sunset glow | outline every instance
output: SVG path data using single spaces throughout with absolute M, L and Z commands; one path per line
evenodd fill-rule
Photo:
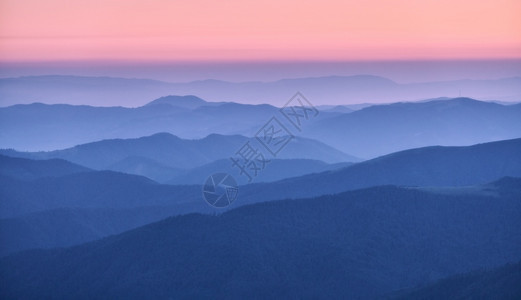
M 514 0 L 486 1 L 413 0 L 385 1 L 248 1 L 241 0 L 217 1 L 204 0 L 184 1 L 153 0 L 149 1 L 123 0 L 94 1 L 38 0 L 2 0 L 0 4 L 0 61 L 100 60 L 163 61 L 304 60 L 434 59 L 521 58 L 521 1 Z

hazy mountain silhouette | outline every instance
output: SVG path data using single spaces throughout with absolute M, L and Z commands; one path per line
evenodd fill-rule
M 0 128 L 2 128 L 2 138 L 0 142 L 0 147 L 28 151 L 55 150 L 104 139 L 125 138 L 136 138 L 155 134 L 159 132 L 168 132 L 186 138 L 201 138 L 213 133 L 228 134 L 240 134 L 252 136 L 274 115 L 279 112 L 277 108 L 269 105 L 245 105 L 233 103 L 210 104 L 198 107 L 202 100 L 196 97 L 167 97 L 158 103 L 135 108 L 78 106 L 58 104 L 52 105 L 37 103 L 26 105 L 16 105 L 0 109 Z M 179 105 L 172 105 L 173 99 L 178 100 Z M 192 105 L 196 108 L 191 109 L 187 108 Z
M 0 97 L 3 105 L 9 105 L 22 103 L 45 102 L 54 104 L 61 103 L 67 103 L 99 105 L 106 105 L 112 101 L 120 102 L 120 105 L 131 106 L 140 106 L 144 99 L 153 99 L 170 94 L 170 84 L 165 82 L 145 79 L 132 79 L 108 77 L 90 77 L 59 75 L 51 75 L 47 76 L 32 76 L 13 78 L 4 78 L 0 79 Z
M 240 205 L 250 202 L 265 201 L 286 198 L 299 198 L 341 192 L 348 190 L 380 185 L 390 184 L 404 186 L 460 186 L 482 184 L 506 176 L 521 176 L 521 139 L 517 139 L 462 147 L 428 147 L 403 151 L 336 170 L 302 176 L 269 183 L 258 183 L 241 186 L 240 199 L 231 205 Z M 4 175 L 0 184 L 0 193 L 2 200 L 2 217 L 8 217 L 37 211 L 67 207 L 82 208 L 102 207 L 107 208 L 126 208 L 151 205 L 177 205 L 181 202 L 187 205 L 196 205 L 194 209 L 199 209 L 204 203 L 201 198 L 201 185 L 177 186 L 161 185 L 144 177 L 107 171 L 99 171 L 73 174 L 67 176 L 43 178 L 30 181 L 21 181 Z M 240 177 L 239 169 L 231 176 Z
M 302 176 L 303 174 L 318 173 L 330 170 L 342 168 L 351 165 L 349 162 L 343 163 L 328 164 L 320 160 L 302 159 L 274 159 L 268 163 L 266 168 L 255 177 L 255 182 L 270 182 L 292 177 Z M 233 174 L 237 173 L 238 169 L 232 166 L 230 159 L 222 159 L 181 173 L 167 181 L 168 184 L 201 184 L 211 174 L 222 172 Z M 248 183 L 248 178 L 244 176 L 236 177 L 236 181 L 241 185 Z
M 164 182 L 176 176 L 180 176 L 188 171 L 185 169 L 169 167 L 169 166 L 158 162 L 152 159 L 146 157 L 136 156 L 129 156 L 125 158 L 107 166 L 104 169 L 130 174 L 140 175 L 145 176 L 149 178 L 158 182 Z
M 176 215 L 191 212 L 212 212 L 211 207 L 204 202 L 201 193 L 201 184 L 181 186 L 161 185 L 143 177 L 105 171 L 99 171 L 30 180 L 18 180 L 3 175 L 0 179 L 0 209 L 3 227 L 14 236 L 5 234 L 0 253 L 23 249 L 18 247 L 47 247 L 71 245 L 72 241 L 85 241 L 115 233 L 115 228 L 130 229 L 144 224 L 144 220 L 155 221 L 169 215 Z M 424 186 L 417 190 L 447 195 L 488 196 L 498 196 L 494 189 L 486 185 L 478 188 L 467 186 L 487 183 L 503 176 L 521 176 L 521 139 L 463 147 L 430 147 L 404 151 L 340 169 L 268 183 L 259 183 L 241 186 L 238 200 L 231 204 L 230 209 L 250 203 L 290 198 L 304 198 L 379 185 Z M 67 229 L 61 228 L 78 216 L 78 220 L 69 225 L 77 230 L 77 238 L 71 239 Z M 123 218 L 128 210 L 142 209 L 145 217 Z M 502 181 L 502 191 L 515 190 L 515 184 Z M 35 231 L 42 235 L 30 244 Z M 239 171 L 229 173 L 240 181 Z M 272 172 L 280 172 L 285 175 L 280 168 L 274 168 Z M 20 159 L 22 166 L 29 163 Z M 265 171 L 271 176 L 269 166 Z M 37 166 L 40 161 L 33 161 Z M 49 226 L 42 226 L 46 221 Z M 283 165 L 289 162 L 281 161 Z M 191 178 L 188 172 L 187 179 Z
M 302 133 L 306 136 L 316 138 L 336 148 L 362 158 L 370 158 L 402 150 L 433 145 L 457 146 L 515 138 L 521 137 L 521 104 L 507 106 L 494 103 L 477 101 L 469 98 L 457 98 L 448 100 L 438 100 L 414 103 L 398 103 L 387 105 L 377 105 L 369 107 L 347 114 L 321 120 L 308 126 Z
M 0 152 L 12 156 L 36 159 L 61 158 L 91 168 L 100 170 L 104 169 L 118 171 L 145 176 L 161 181 L 169 180 L 181 174 L 181 169 L 190 169 L 222 159 L 226 159 L 232 164 L 230 158 L 249 140 L 252 145 L 259 144 L 254 140 L 240 135 L 228 136 L 212 134 L 202 139 L 194 140 L 186 140 L 167 133 L 160 133 L 155 135 L 134 139 L 121 139 L 105 140 L 76 146 L 68 149 L 45 152 L 18 152 L 11 150 L 0 150 Z M 360 160 L 341 152 L 320 142 L 305 138 L 297 137 L 287 144 L 277 157 L 284 159 L 293 159 L 297 158 L 319 160 L 330 163 L 350 161 Z M 269 154 L 266 150 L 266 159 L 270 159 Z M 296 172 L 297 176 L 304 173 Z
M 461 94 L 470 97 L 487 100 L 491 99 L 507 101 L 519 100 L 521 95 L 521 78 L 517 77 L 494 80 L 462 80 L 400 84 L 382 77 L 367 75 L 357 75 L 353 76 L 335 76 L 287 79 L 269 82 L 229 82 L 217 80 L 205 80 L 182 83 L 172 83 L 143 79 L 130 79 L 102 77 L 56 76 L 35 76 L 0 79 L 0 97 L 4 106 L 19 103 L 45 102 L 50 103 L 68 103 L 77 104 L 139 106 L 144 104 L 147 99 L 154 99 L 168 94 L 187 95 L 195 95 L 211 101 L 230 101 L 256 103 L 269 103 L 275 105 L 283 105 L 297 90 L 303 93 L 314 103 L 335 105 L 349 103 L 411 101 L 416 100 L 420 97 L 431 98 L 442 96 L 455 96 Z
M 202 106 L 209 105 L 217 105 L 223 103 L 208 102 L 196 96 L 191 95 L 181 96 L 177 96 L 172 95 L 159 98 L 146 104 L 145 106 L 160 105 L 167 105 L 176 107 L 180 107 L 190 109 L 194 109 Z
M 521 262 L 518 262 L 487 270 L 479 270 L 467 273 L 455 275 L 438 281 L 432 284 L 426 286 L 400 292 L 388 298 L 397 299 L 498 299 L 521 299 Z
M 148 105 L 136 108 L 30 104 L 0 108 L 0 127 L 2 131 L 1 148 L 11 148 L 23 151 L 56 150 L 105 139 L 124 138 L 136 138 L 155 134 L 159 132 L 169 132 L 182 138 L 199 139 L 213 133 L 228 135 L 238 134 L 251 137 L 274 115 L 285 121 L 277 108 L 269 105 L 248 105 L 233 103 L 210 103 L 193 96 L 170 96 L 154 101 Z M 477 101 L 466 98 L 425 101 L 415 103 L 397 103 L 389 105 L 374 105 L 357 111 L 341 113 L 338 109 L 321 111 L 316 119 L 307 120 L 301 135 L 318 140 L 357 157 L 370 158 L 406 149 L 434 145 L 461 146 L 512 138 L 521 137 L 521 104 L 509 105 Z
M 318 174 L 312 174 L 283 180 L 267 184 L 261 183 L 243 187 L 241 191 L 241 203 L 258 200 L 257 194 L 262 192 L 264 199 L 298 198 L 314 196 L 379 185 L 418 186 L 460 186 L 482 184 L 504 176 L 521 177 L 521 138 L 462 147 L 447 147 L 437 146 L 420 148 L 402 151 L 352 165 L 348 167 Z M 236 205 L 237 201 L 231 204 Z
M 65 249 L 28 251 L 0 259 L 1 298 L 82 298 L 175 298 L 228 297 L 249 298 L 253 297 L 342 298 L 372 298 L 385 295 L 394 290 L 408 288 L 474 269 L 495 267 L 521 259 L 521 179 L 509 179 L 516 191 L 514 195 L 491 196 L 446 195 L 394 187 L 379 187 L 310 199 L 275 201 L 246 206 L 215 216 L 193 214 L 171 218 L 114 236 L 83 245 Z
M 321 111 L 328 112 L 348 113 L 352 112 L 356 110 L 344 105 L 335 105 L 337 106 L 329 105 L 320 105 L 316 107 Z
M 29 180 L 45 177 L 56 177 L 82 172 L 91 171 L 88 168 L 74 164 L 62 159 L 40 160 L 39 161 L 0 155 L 0 176 L 8 176 L 16 179 Z
M 0 185 L 0 195 L 3 200 L 0 204 L 0 217 L 5 218 L 40 211 L 61 208 L 99 208 L 122 209 L 146 206 L 169 206 L 176 207 L 181 212 L 185 206 L 191 211 L 205 208 L 205 204 L 200 197 L 201 189 L 200 185 L 195 186 L 181 186 L 161 185 L 145 177 L 109 171 L 95 171 L 74 174 L 58 177 L 45 177 L 30 181 L 1 176 Z

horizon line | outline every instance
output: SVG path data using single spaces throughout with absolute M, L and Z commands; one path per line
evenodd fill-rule
M 520 56 L 504 57 L 459 57 L 407 58 L 368 58 L 346 59 L 287 59 L 283 58 L 277 59 L 210 59 L 129 59 L 109 58 L 67 59 L 44 59 L 4 60 L 0 59 L 0 64 L 16 64 L 43 63 L 47 64 L 78 63 L 101 63 L 130 64 L 159 64 L 163 63 L 176 64 L 236 64 L 246 63 L 251 64 L 279 63 L 298 64 L 307 63 L 311 64 L 316 63 L 365 63 L 372 62 L 376 63 L 397 62 L 437 62 L 441 61 L 446 62 L 477 62 L 486 61 L 490 62 L 499 61 L 521 61 L 521 54 Z

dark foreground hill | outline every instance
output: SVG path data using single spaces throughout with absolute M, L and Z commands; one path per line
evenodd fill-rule
M 445 299 L 449 300 L 454 299 L 517 299 L 521 299 L 521 263 L 517 262 L 488 270 L 480 270 L 453 276 L 438 281 L 432 284 L 426 286 L 399 292 L 389 298 L 395 299 Z
M 508 193 L 498 192 L 500 196 L 442 195 L 408 188 L 378 187 L 309 199 L 275 201 L 246 206 L 215 216 L 193 214 L 169 218 L 125 233 L 71 248 L 27 251 L 0 259 L 1 298 L 70 298 L 81 299 L 92 298 L 159 299 L 182 298 L 371 298 L 382 296 L 399 289 L 409 288 L 463 272 L 502 265 L 521 259 L 521 180 L 510 178 L 493 185 L 500 189 L 507 189 Z
M 109 208 L 59 208 L 25 214 L 20 216 L 10 218 L 0 219 L 0 256 L 28 249 L 39 248 L 48 248 L 72 246 L 99 239 L 106 236 L 116 234 L 178 214 L 183 211 L 182 207 L 174 205 L 166 206 L 146 206 L 134 208 L 117 209 Z

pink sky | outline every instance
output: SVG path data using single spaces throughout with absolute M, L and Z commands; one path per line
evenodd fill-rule
M 151 60 L 192 61 L 277 60 L 362 60 L 385 59 L 440 59 L 521 58 L 521 0 L 494 0 L 472 1 L 452 0 L 336 1 L 208 0 L 45 0 L 0 0 L 0 61 L 111 60 L 147 61 Z

